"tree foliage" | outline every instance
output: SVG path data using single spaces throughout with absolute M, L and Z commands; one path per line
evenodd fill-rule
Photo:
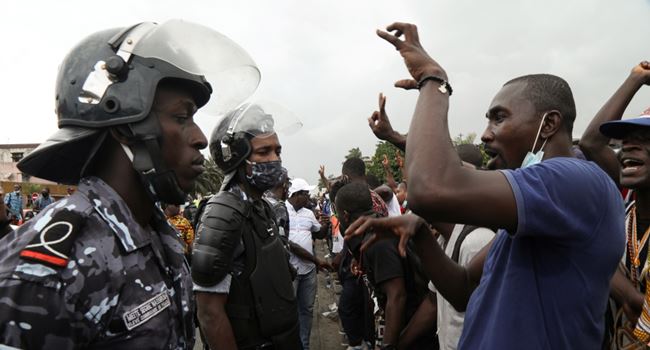
M 348 153 L 345 157 L 346 160 L 352 158 L 361 158 L 362 160 L 363 156 L 361 150 L 357 147 L 350 149 Z
M 224 174 L 213 159 L 210 157 L 205 161 L 204 165 L 206 169 L 204 173 L 200 175 L 196 181 L 195 188 L 193 194 L 195 197 L 198 194 L 205 196 L 209 194 L 216 194 L 220 188 L 224 178 Z
M 476 138 L 476 133 L 470 133 L 466 135 L 464 135 L 461 133 L 455 137 L 452 141 L 454 145 L 467 144 L 474 144 L 474 142 Z
M 375 175 L 380 181 L 385 182 L 386 180 L 386 173 L 382 163 L 385 154 L 387 156 L 394 179 L 398 182 L 402 180 L 401 170 L 397 164 L 396 157 L 397 152 L 399 151 L 397 147 L 386 141 L 381 141 L 377 143 L 374 155 L 366 162 L 366 173 Z

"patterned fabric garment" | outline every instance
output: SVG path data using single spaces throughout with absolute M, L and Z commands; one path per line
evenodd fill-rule
M 191 280 L 187 263 L 182 254 L 182 243 L 159 210 L 146 229 L 137 224 L 125 203 L 114 190 L 98 178 L 86 178 L 81 181 L 79 188 L 74 194 L 59 201 L 1 240 L 0 261 L 0 343 L 11 347 L 33 349 L 192 349 L 194 342 L 194 305 L 191 296 Z
M 181 213 L 177 215 L 172 217 L 168 217 L 167 220 L 171 226 L 172 225 L 177 230 L 180 237 L 185 243 L 184 252 L 187 253 L 188 249 L 191 247 L 194 240 L 194 230 L 191 224 Z
M 387 217 L 388 215 L 388 210 L 386 204 L 383 200 L 380 195 L 375 192 L 376 191 L 370 190 L 373 206 L 373 211 L 378 214 L 379 214 L 380 217 Z

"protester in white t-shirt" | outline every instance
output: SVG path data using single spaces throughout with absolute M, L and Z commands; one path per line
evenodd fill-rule
M 289 197 L 287 201 L 290 229 L 288 238 L 292 242 L 300 246 L 308 252 L 313 252 L 313 238 L 321 239 L 325 237 L 329 222 L 319 222 L 312 211 L 306 208 L 310 199 L 309 192 L 315 188 L 307 183 L 303 178 L 293 178 L 289 190 Z M 308 350 L 313 314 L 313 309 L 316 293 L 316 266 L 313 262 L 302 259 L 292 253 L 289 260 L 296 270 L 298 274 L 294 282 L 294 287 L 298 301 L 300 328 L 300 337 L 304 350 Z

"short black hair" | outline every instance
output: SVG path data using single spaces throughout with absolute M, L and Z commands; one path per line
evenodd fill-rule
M 382 185 L 382 183 L 379 179 L 378 177 L 373 174 L 367 174 L 366 177 L 366 181 L 368 185 L 371 189 L 374 189 Z
M 571 138 L 574 121 L 576 116 L 576 110 L 575 103 L 571 89 L 568 83 L 563 79 L 557 76 L 549 74 L 532 74 L 514 78 L 503 85 L 505 86 L 514 83 L 521 82 L 526 84 L 523 97 L 533 103 L 536 110 L 540 114 L 550 110 L 557 110 L 563 115 L 563 123 Z
M 483 157 L 479 147 L 473 144 L 460 144 L 455 147 L 458 154 L 461 160 L 468 163 L 474 165 L 477 169 L 481 167 L 483 163 Z
M 333 183 L 330 189 L 330 198 L 331 202 L 336 203 L 336 197 L 338 193 L 338 192 L 341 188 L 349 183 L 349 182 L 344 179 L 340 179 Z
M 357 182 L 353 182 L 345 185 L 338 190 L 335 199 L 336 208 L 339 213 L 346 211 L 352 214 L 361 214 L 372 210 L 373 206 L 371 195 L 368 186 L 365 184 Z
M 342 174 L 347 175 L 353 177 L 361 177 L 365 176 L 366 169 L 365 168 L 365 163 L 361 158 L 353 157 L 348 159 L 343 163 L 342 170 Z

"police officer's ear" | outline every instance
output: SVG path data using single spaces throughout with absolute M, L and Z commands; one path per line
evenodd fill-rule
M 118 126 L 110 128 L 110 136 L 114 139 L 119 143 L 125 145 L 132 145 L 134 141 L 128 128 L 124 126 Z

